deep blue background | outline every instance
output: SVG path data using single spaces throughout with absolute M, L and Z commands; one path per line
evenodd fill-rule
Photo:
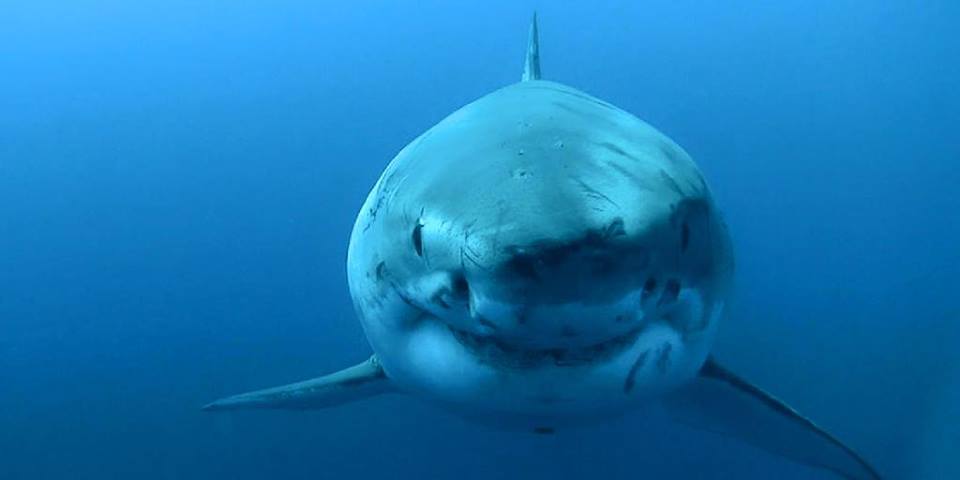
M 872 458 L 892 478 L 949 478 L 960 474 L 954 455 L 960 439 L 960 309 L 958 305 L 960 125 L 960 2 L 747 1 L 497 2 L 224 2 L 180 1 L 11 1 L 0 4 L 0 479 L 373 478 L 828 478 L 733 443 L 637 415 L 616 423 L 545 437 L 489 431 L 407 398 L 381 398 L 333 410 L 303 413 L 202 414 L 197 407 L 224 394 L 310 377 L 360 360 L 370 353 L 351 307 L 345 280 L 345 251 L 355 213 L 384 166 L 403 145 L 456 108 L 520 77 L 530 12 L 540 10 L 544 76 L 594 94 L 642 117 L 678 141 L 699 161 L 731 226 L 738 252 L 738 295 L 717 347 L 718 357 L 814 417 Z

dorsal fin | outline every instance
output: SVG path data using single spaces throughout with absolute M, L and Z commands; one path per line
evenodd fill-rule
M 523 74 L 520 81 L 538 80 L 541 78 L 538 31 L 537 18 L 536 12 L 534 12 L 529 33 L 529 41 L 526 56 Z

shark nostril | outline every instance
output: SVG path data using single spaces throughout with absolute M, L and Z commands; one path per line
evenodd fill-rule
M 656 305 L 660 306 L 671 303 L 677 300 L 680 290 L 680 284 L 678 280 L 674 279 L 668 280 L 661 296 Z
M 657 280 L 653 277 L 649 277 L 643 285 L 643 289 L 641 295 L 641 302 L 646 302 L 654 292 L 657 287 Z
M 451 288 L 452 294 L 458 298 L 468 298 L 470 293 L 469 285 L 466 278 L 462 272 L 457 272 L 452 275 L 451 282 Z

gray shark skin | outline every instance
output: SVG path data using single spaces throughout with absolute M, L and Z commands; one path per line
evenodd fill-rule
M 731 240 L 701 171 L 684 150 L 659 131 L 619 108 L 575 89 L 541 78 L 537 24 L 534 16 L 522 81 L 491 93 L 459 109 L 410 143 L 391 161 L 362 206 L 352 233 L 346 264 L 354 306 L 374 353 L 366 362 L 323 377 L 226 398 L 205 406 L 206 411 L 255 408 L 322 409 L 387 392 L 414 394 L 467 417 L 503 427 L 550 434 L 566 425 L 613 417 L 644 404 L 660 403 L 680 421 L 736 438 L 792 460 L 854 479 L 878 479 L 880 474 L 850 448 L 776 398 L 722 367 L 709 354 L 732 287 L 734 264 Z

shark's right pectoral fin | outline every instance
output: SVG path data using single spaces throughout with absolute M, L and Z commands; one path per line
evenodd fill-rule
M 850 480 L 880 480 L 880 474 L 852 449 L 781 401 L 721 366 L 712 359 L 708 359 L 697 378 L 665 401 L 666 408 L 681 423 L 731 437 L 799 463 L 828 470 Z
M 390 382 L 375 355 L 371 356 L 367 361 L 331 374 L 291 384 L 245 393 L 224 398 L 204 406 L 202 410 L 213 411 L 243 409 L 316 409 L 334 406 L 388 392 L 393 390 Z

